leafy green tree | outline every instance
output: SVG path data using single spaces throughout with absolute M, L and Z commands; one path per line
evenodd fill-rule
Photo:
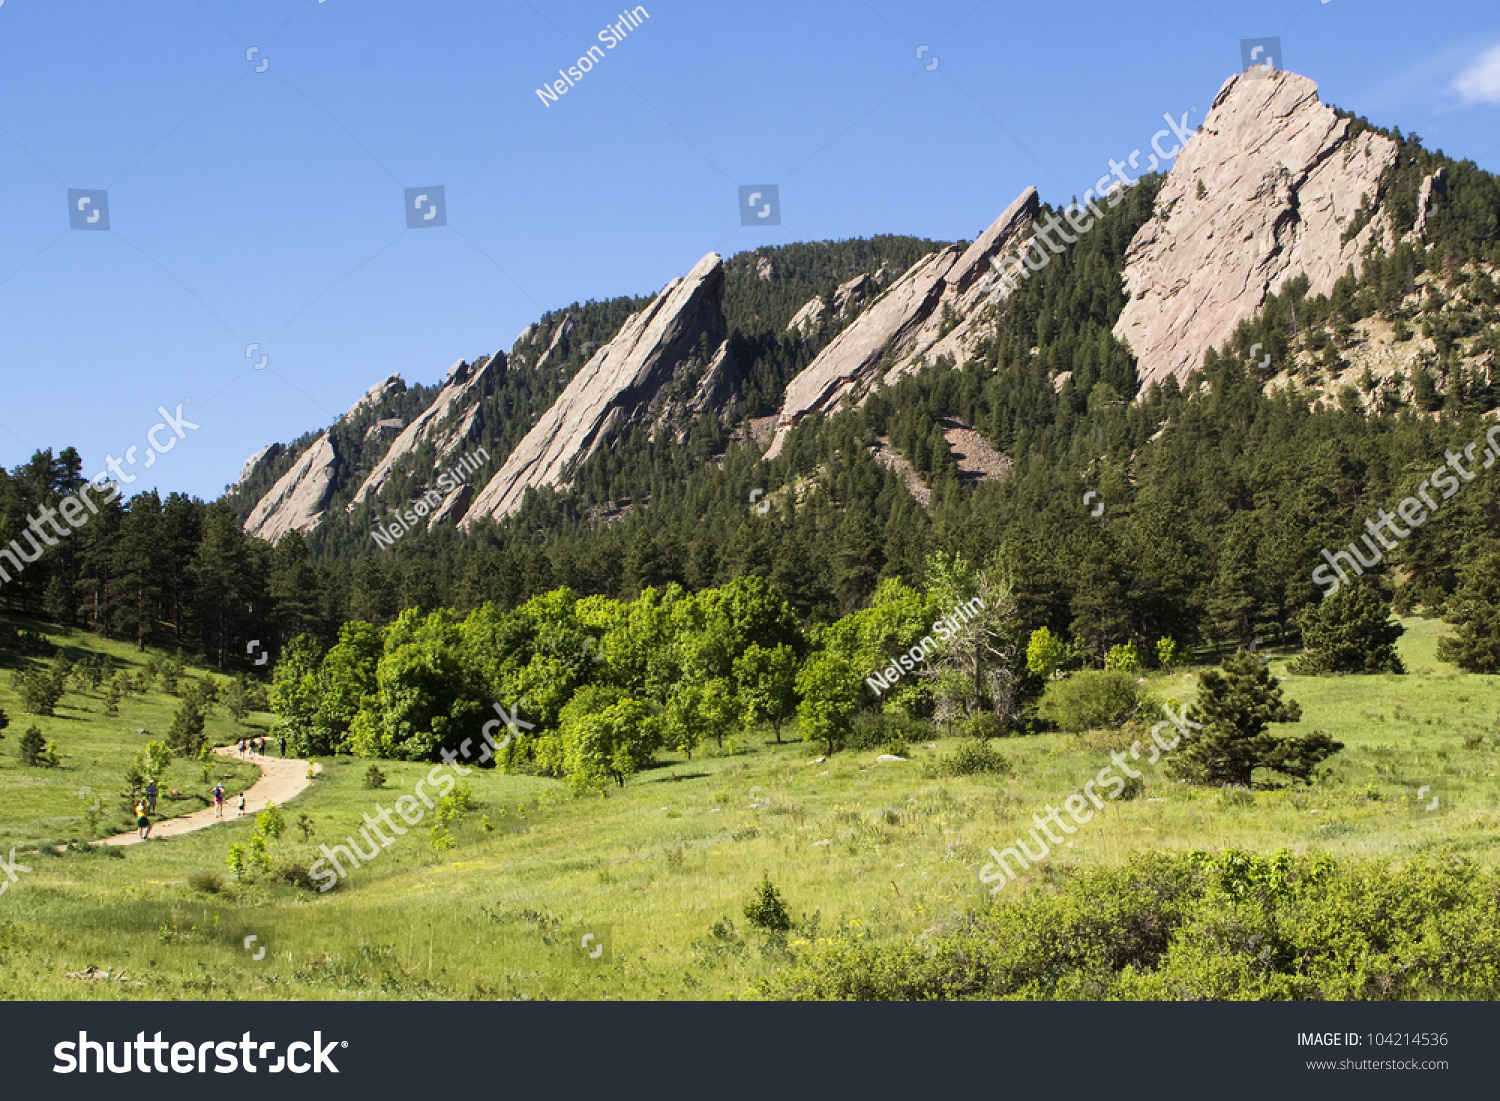
M 1248 651 L 1239 651 L 1227 659 L 1219 670 L 1207 670 L 1200 674 L 1198 694 L 1186 717 L 1202 727 L 1182 736 L 1186 745 L 1173 751 L 1168 768 L 1174 775 L 1195 783 L 1250 785 L 1255 768 L 1269 768 L 1303 780 L 1309 779 L 1317 765 L 1344 747 L 1324 733 L 1278 736 L 1269 731 L 1270 724 L 1299 722 L 1302 714 L 1297 702 L 1283 699 L 1282 689 L 1271 676 L 1268 667 Z
M 173 751 L 167 744 L 160 741 L 148 741 L 146 748 L 138 758 L 139 767 L 145 779 L 160 781 L 169 767 L 174 757 Z
M 745 718 L 748 723 L 767 722 L 772 724 L 776 743 L 781 744 L 780 733 L 782 726 L 796 711 L 796 678 L 799 664 L 795 651 L 784 642 L 770 649 L 753 642 L 744 653 L 734 661 L 733 674 L 740 699 L 744 702 Z
M 1394 645 L 1406 629 L 1391 619 L 1389 605 L 1372 586 L 1357 584 L 1343 587 L 1302 612 L 1301 623 L 1305 654 L 1294 662 L 1294 671 L 1300 674 L 1333 673 L 1403 673 L 1405 669 Z
M 1128 641 L 1112 647 L 1106 654 L 1104 665 L 1105 669 L 1111 671 L 1117 671 L 1134 674 L 1140 672 L 1140 655 L 1133 642 Z
M 1439 637 L 1437 648 L 1438 660 L 1453 663 L 1466 672 L 1490 674 L 1500 672 L 1500 552 L 1491 552 L 1476 560 L 1465 572 L 1461 585 L 1449 600 L 1445 620 L 1456 628 L 1455 635 Z
M 1048 627 L 1044 626 L 1033 631 L 1028 642 L 1026 653 L 1027 670 L 1040 677 L 1049 678 L 1061 667 L 1067 655 L 1066 645 L 1052 633 Z
M 589 687 L 581 690 L 562 711 L 558 738 L 561 773 L 576 790 L 593 791 L 602 789 L 611 778 L 622 788 L 626 778 L 650 764 L 660 743 L 660 720 L 647 703 L 614 689 Z M 550 755 L 539 749 L 538 760 L 547 760 Z
M 376 691 L 378 666 L 382 653 L 382 643 L 379 630 L 369 623 L 354 620 L 340 627 L 339 642 L 324 655 L 316 676 L 317 704 L 303 751 L 318 754 L 347 752 L 349 732 L 363 704 Z
M 385 630 L 384 651 L 376 669 L 376 687 L 350 729 L 350 745 L 359 756 L 416 761 L 435 759 L 445 747 L 456 751 L 465 739 L 477 742 L 484 722 L 482 698 L 486 693 L 479 673 L 466 660 L 461 627 L 452 612 L 442 608 L 424 617 L 418 609 L 407 609 Z
M 795 688 L 802 698 L 797 710 L 803 741 L 824 741 L 829 755 L 834 753 L 851 731 L 853 717 L 860 705 L 863 682 L 859 673 L 847 659 L 836 653 L 826 651 L 811 657 L 798 674 Z

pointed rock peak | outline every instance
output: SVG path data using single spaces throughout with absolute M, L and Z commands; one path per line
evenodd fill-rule
M 491 356 L 480 357 L 473 365 L 462 359 L 449 370 L 446 383 L 428 408 L 403 429 L 357 491 L 347 507 L 351 512 L 373 493 L 378 495 L 397 463 L 426 443 L 431 443 L 439 459 L 444 458 L 470 437 L 478 418 L 481 392 L 504 372 L 506 357 L 498 352 Z M 450 414 L 464 413 L 455 423 L 449 423 Z
M 391 395 L 404 392 L 406 387 L 398 372 L 371 387 L 361 399 L 355 403 L 341 419 L 346 420 L 352 419 L 363 410 L 376 406 Z
M 527 489 L 559 484 L 574 463 L 589 456 L 623 428 L 640 424 L 654 431 L 679 408 L 696 412 L 719 407 L 732 395 L 736 374 L 726 350 L 727 327 L 721 305 L 725 278 L 722 257 L 714 251 L 701 259 L 686 276 L 672 280 L 644 309 L 630 316 L 613 339 L 595 352 L 470 505 L 461 527 L 483 516 L 502 518 L 519 508 Z M 674 397 L 672 385 L 685 370 L 702 368 L 703 373 L 695 393 Z M 698 358 L 705 339 L 710 353 L 707 364 Z
M 333 487 L 339 459 L 330 434 L 325 432 L 276 483 L 247 518 L 244 527 L 245 533 L 274 543 L 289 531 L 310 531 L 318 525 Z
M 1202 126 L 1180 151 L 1157 196 L 1151 218 L 1138 231 L 1127 251 L 1124 276 L 1128 299 L 1113 332 L 1135 352 L 1143 388 L 1172 374 L 1180 381 L 1200 365 L 1207 348 L 1221 345 L 1293 276 L 1307 274 L 1311 295 L 1326 294 L 1373 239 L 1393 244 L 1392 220 L 1380 206 L 1380 180 L 1398 153 L 1394 142 L 1370 130 L 1350 139 L 1350 122 L 1319 101 L 1315 82 L 1296 73 L 1252 71 L 1231 76 L 1218 91 Z M 1376 207 L 1376 215 L 1360 226 L 1355 219 L 1366 200 Z
M 991 260 L 1005 250 L 1032 224 L 1040 205 L 1035 187 L 1027 187 L 983 234 L 967 247 L 952 246 L 925 256 L 894 282 L 787 385 L 775 435 L 765 457 L 770 459 L 779 454 L 786 432 L 810 412 L 829 412 L 845 401 L 861 401 L 882 379 L 893 380 L 942 354 L 951 354 L 957 363 L 966 358 L 979 334 L 974 322 L 982 305 L 993 297 L 1010 293 L 997 281 L 983 278 L 992 269 Z M 810 303 L 803 310 L 814 321 L 819 310 Z M 958 324 L 943 328 L 948 318 L 958 319 Z

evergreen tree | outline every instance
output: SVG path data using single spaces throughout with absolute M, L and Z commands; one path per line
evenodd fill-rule
M 1404 673 L 1405 669 L 1396 651 L 1395 642 L 1405 631 L 1404 627 L 1390 618 L 1389 606 L 1371 585 L 1356 584 L 1342 587 L 1302 613 L 1301 626 L 1306 653 L 1293 664 L 1298 674 L 1335 673 Z
M 1445 620 L 1456 628 L 1456 634 L 1439 638 L 1437 646 L 1438 660 L 1453 663 L 1466 672 L 1490 674 L 1500 672 L 1500 552 L 1492 552 L 1483 556 L 1470 567 L 1462 583 L 1448 602 L 1449 612 Z
M 1255 768 L 1269 768 L 1306 780 L 1319 763 L 1344 747 L 1321 732 L 1298 736 L 1277 736 L 1268 731 L 1269 724 L 1298 722 L 1302 715 L 1297 702 L 1283 700 L 1281 687 L 1272 679 L 1267 666 L 1252 654 L 1241 650 L 1227 659 L 1219 669 L 1200 673 L 1198 694 L 1186 716 L 1203 727 L 1177 736 L 1187 742 L 1170 757 L 1169 770 L 1176 776 L 1196 783 L 1250 785 Z

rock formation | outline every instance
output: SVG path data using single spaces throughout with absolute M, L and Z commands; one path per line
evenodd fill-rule
M 1180 381 L 1201 364 L 1205 350 L 1226 342 L 1240 323 L 1256 314 L 1266 297 L 1299 274 L 1308 275 L 1311 295 L 1327 293 L 1374 236 L 1391 243 L 1390 218 L 1379 212 L 1348 241 L 1342 239 L 1366 199 L 1376 207 L 1380 178 L 1397 154 L 1395 142 L 1368 130 L 1350 139 L 1351 122 L 1319 102 L 1313 81 L 1288 71 L 1231 76 L 1220 89 L 1201 129 L 1180 152 L 1157 197 L 1152 217 L 1139 229 L 1128 250 L 1124 276 L 1129 298 L 1113 332 L 1134 351 L 1143 387 L 1173 374 Z
M 244 525 L 245 533 L 274 543 L 291 530 L 310 531 L 320 522 L 335 480 L 339 459 L 329 433 L 325 432 L 275 484 L 256 506 Z
M 462 526 L 481 516 L 503 517 L 517 510 L 527 489 L 559 484 L 571 463 L 584 458 L 603 445 L 617 430 L 634 423 L 656 428 L 678 409 L 700 413 L 729 401 L 737 379 L 727 353 L 727 328 L 721 306 L 725 278 L 720 255 L 710 252 L 684 277 L 672 281 L 646 308 L 630 317 L 615 338 L 594 353 L 468 508 Z M 680 388 L 693 368 L 705 336 L 712 356 L 690 396 Z
M 505 370 L 506 357 L 498 351 L 494 356 L 482 357 L 472 365 L 462 360 L 451 367 L 444 386 L 430 406 L 404 428 L 358 489 L 348 507 L 351 512 L 373 494 L 377 496 L 397 464 L 425 444 L 431 444 L 439 465 L 470 437 L 477 420 L 485 387 Z M 455 423 L 450 413 L 459 416 Z
M 1009 293 L 994 280 L 984 278 L 992 269 L 990 263 L 1031 225 L 1040 205 L 1035 187 L 1026 189 L 986 231 L 966 248 L 955 245 L 922 258 L 894 283 L 788 384 L 767 458 L 775 458 L 788 431 L 810 412 L 829 412 L 844 401 L 859 401 L 881 380 L 892 381 L 943 354 L 951 354 L 959 364 L 977 340 L 982 306 Z M 890 365 L 882 372 L 881 363 L 889 346 L 891 357 Z

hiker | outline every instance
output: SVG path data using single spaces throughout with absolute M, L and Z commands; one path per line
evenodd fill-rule
M 284 734 L 280 734 L 279 740 L 280 756 L 285 759 L 286 756 L 286 738 Z
M 156 780 L 152 779 L 148 784 L 146 790 L 146 797 L 148 813 L 153 815 L 156 813 L 159 789 Z
M 259 756 L 264 757 L 265 755 L 265 738 L 262 736 L 257 739 L 257 752 Z
M 224 791 L 221 783 L 215 786 L 212 793 L 216 811 L 216 818 L 222 818 L 224 805 Z
M 245 738 L 240 738 L 237 744 L 237 753 L 240 758 L 244 758 L 245 754 Z
M 246 802 L 245 795 L 242 791 L 238 798 L 238 816 L 242 817 L 245 813 Z
M 149 839 L 152 826 L 151 822 L 147 814 L 144 802 L 136 804 L 136 809 L 138 833 L 140 839 L 145 840 Z

